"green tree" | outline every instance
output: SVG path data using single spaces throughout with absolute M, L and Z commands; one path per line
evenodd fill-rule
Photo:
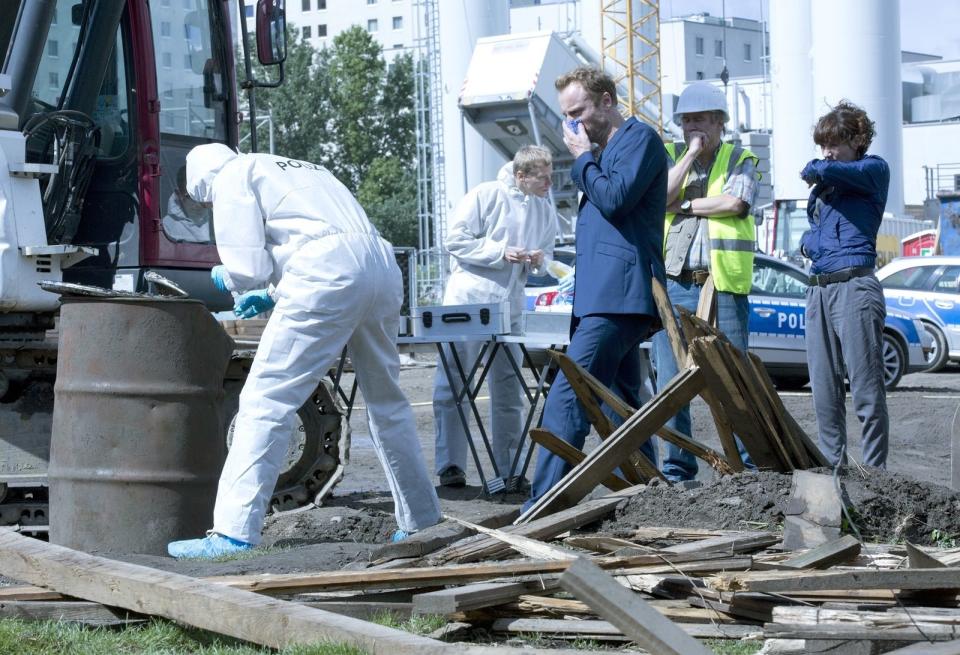
M 416 155 L 414 100 L 414 63 L 411 54 L 399 55 L 389 66 L 384 59 L 381 47 L 363 28 L 355 26 L 337 35 L 330 46 L 318 51 L 298 38 L 299 30 L 288 25 L 288 56 L 285 66 L 285 81 L 278 89 L 257 89 L 258 115 L 271 111 L 274 123 L 276 153 L 322 164 L 353 192 L 383 236 L 397 246 L 416 246 L 418 241 L 415 167 Z M 255 75 L 261 80 L 275 74 L 255 65 Z M 266 150 L 266 132 L 258 133 L 261 151 Z M 242 77 L 242 63 L 238 63 L 238 77 Z

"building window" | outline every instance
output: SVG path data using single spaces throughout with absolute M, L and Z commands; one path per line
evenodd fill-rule
M 752 51 L 751 44 L 747 43 L 744 46 L 744 61 L 748 62 L 752 61 Z
M 191 55 L 190 54 L 184 54 L 183 65 L 184 70 L 191 70 L 192 72 L 192 68 Z
M 166 21 L 161 22 L 160 29 L 160 33 L 162 37 L 170 37 L 171 33 L 171 23 Z
M 254 6 L 252 5 L 245 5 L 244 9 L 245 17 L 249 19 L 253 17 L 254 15 Z
M 703 37 L 695 37 L 695 54 L 702 56 L 704 53 L 704 41 Z
M 704 75 L 702 71 L 696 71 L 696 79 L 698 80 L 702 80 L 704 79 Z
M 59 76 L 57 72 L 50 72 L 48 78 L 50 88 L 59 89 Z
M 367 22 L 367 31 L 372 33 L 378 31 L 378 19 L 369 19 Z
M 317 0 L 317 10 L 326 10 L 327 6 L 327 1 L 325 0 Z
M 317 27 L 317 36 L 320 37 L 326 37 L 327 35 L 327 25 L 325 24 L 319 24 Z
M 303 40 L 307 40 L 312 38 L 312 31 L 311 26 L 304 26 L 302 29 L 302 36 Z
M 58 41 L 54 40 L 48 40 L 47 46 L 47 50 L 48 56 L 53 57 L 58 57 Z
M 403 20 L 402 16 L 397 16 L 392 18 L 392 25 L 394 30 L 398 30 L 403 28 Z
M 162 52 L 162 64 L 164 68 L 172 68 L 172 54 L 168 52 Z
M 723 40 L 715 40 L 715 57 L 722 58 L 724 55 Z
M 310 11 L 310 0 L 302 0 L 301 7 L 302 5 L 302 11 L 306 12 Z

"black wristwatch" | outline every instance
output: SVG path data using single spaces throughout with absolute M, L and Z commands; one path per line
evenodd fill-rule
M 692 207 L 692 199 L 687 199 L 681 202 L 680 207 L 681 211 L 685 213 L 689 213 Z

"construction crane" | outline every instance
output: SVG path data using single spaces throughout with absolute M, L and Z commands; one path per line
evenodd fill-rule
M 660 81 L 660 59 L 659 0 L 600 0 L 601 61 L 603 69 L 612 75 L 619 89 L 626 90 L 618 97 L 622 112 L 627 116 L 634 116 L 650 124 L 662 135 L 663 131 L 662 99 Z

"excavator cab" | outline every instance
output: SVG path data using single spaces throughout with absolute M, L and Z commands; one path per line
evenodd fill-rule
M 0 112 L 7 108 L 8 122 L 0 128 L 13 129 L 11 113 L 24 140 L 22 154 L 13 147 L 7 153 L 8 162 L 21 158 L 42 198 L 43 230 L 31 225 L 31 243 L 12 243 L 28 261 L 6 266 L 0 257 L 0 307 L 30 310 L 55 307 L 56 296 L 32 288 L 38 277 L 133 291 L 146 290 L 143 274 L 150 269 L 170 279 L 215 310 L 228 308 L 231 298 L 214 290 L 206 272 L 218 262 L 210 213 L 186 195 L 184 162 L 187 152 L 196 145 L 218 141 L 235 148 L 238 138 L 236 85 L 234 76 L 231 13 L 238 5 L 233 0 L 22 0 L 0 18 L 0 52 L 6 53 L 2 69 L 11 88 L 0 100 Z M 23 216 L 15 206 L 17 225 L 37 220 L 36 216 Z

